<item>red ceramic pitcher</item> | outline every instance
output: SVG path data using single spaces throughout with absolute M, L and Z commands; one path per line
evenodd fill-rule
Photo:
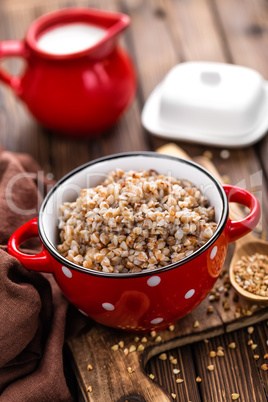
M 28 107 L 31 112 L 42 125 L 58 133 L 70 136 L 89 137 L 101 134 L 114 124 L 129 105 L 134 96 L 136 85 L 135 75 L 132 63 L 128 55 L 118 44 L 118 40 L 122 32 L 129 24 L 129 17 L 123 14 L 107 12 L 96 10 L 75 8 L 61 10 L 45 15 L 38 19 L 29 27 L 25 39 L 21 41 L 8 41 L 0 43 L 0 59 L 11 57 L 22 57 L 26 62 L 26 66 L 20 77 L 13 77 L 0 68 L 0 80 L 11 87 L 15 93 Z

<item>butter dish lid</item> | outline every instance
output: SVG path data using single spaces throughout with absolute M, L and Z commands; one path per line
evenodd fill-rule
M 141 117 L 143 126 L 150 132 L 156 135 L 170 139 L 174 139 L 219 146 L 237 147 L 251 145 L 264 136 L 268 128 L 268 84 L 257 71 L 243 66 L 211 62 L 186 62 L 175 66 L 168 73 L 164 79 L 153 91 L 145 103 Z

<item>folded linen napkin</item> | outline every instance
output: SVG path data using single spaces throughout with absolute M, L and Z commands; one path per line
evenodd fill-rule
M 63 364 L 63 346 L 65 337 L 66 317 L 68 304 L 54 280 L 53 276 L 28 271 L 13 257 L 8 254 L 6 245 L 11 234 L 24 223 L 36 216 L 38 211 L 38 205 L 47 189 L 51 188 L 53 183 L 47 179 L 36 162 L 29 155 L 11 153 L 0 149 L 0 268 L 1 272 L 0 287 L 0 401 L 11 402 L 17 401 L 24 402 L 73 401 L 72 397 L 65 378 Z M 38 242 L 28 241 L 27 248 L 33 252 Z M 78 319 L 78 328 L 85 324 Z

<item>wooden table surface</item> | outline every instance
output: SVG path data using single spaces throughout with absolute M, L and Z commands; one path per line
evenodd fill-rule
M 0 40 L 17 39 L 22 38 L 28 26 L 35 18 L 49 11 L 70 6 L 80 6 L 123 11 L 131 17 L 131 25 L 122 38 L 122 44 L 126 47 L 132 58 L 137 72 L 138 84 L 137 94 L 129 109 L 114 128 L 101 138 L 80 141 L 63 139 L 39 126 L 24 106 L 7 87 L 0 85 L 0 142 L 4 148 L 12 151 L 29 153 L 37 160 L 45 171 L 52 173 L 57 180 L 71 170 L 81 164 L 101 156 L 126 151 L 154 150 L 166 142 L 147 133 L 142 127 L 140 117 L 143 106 L 147 98 L 156 85 L 161 81 L 170 68 L 180 62 L 201 60 L 233 63 L 254 68 L 268 81 L 268 3 L 264 0 L 47 0 L 43 2 L 39 0 L 0 0 Z M 201 342 L 169 351 L 177 360 L 185 381 L 181 384 L 175 384 L 172 367 L 156 357 L 151 359 L 146 366 L 147 374 L 152 373 L 168 394 L 175 393 L 176 400 L 184 402 L 191 401 L 232 401 L 231 394 L 236 393 L 240 394 L 239 401 L 252 402 L 266 401 L 268 397 L 268 372 L 261 370 L 261 365 L 268 361 L 263 357 L 268 351 L 268 329 L 266 321 L 255 325 L 253 334 L 249 335 L 247 328 L 212 339 L 209 344 Z M 229 149 L 230 153 L 227 159 L 223 158 L 222 149 L 180 142 L 176 143 L 192 157 L 205 153 L 210 155 L 221 174 L 227 176 L 232 184 L 240 185 L 255 193 L 261 202 L 263 212 L 258 235 L 266 236 L 268 224 L 267 214 L 268 198 L 267 178 L 268 172 L 267 154 L 268 150 L 268 136 L 253 146 L 242 149 Z M 214 373 L 208 371 L 207 366 L 211 361 L 208 355 L 209 350 L 216 350 L 218 346 L 223 346 L 226 355 L 215 362 L 217 369 Z M 15 58 L 2 64 L 14 74 L 21 70 L 21 62 Z M 249 338 L 258 345 L 254 352 L 248 344 Z M 237 344 L 235 353 L 227 346 L 233 341 Z M 226 265 L 227 269 L 232 250 L 231 246 Z M 196 382 L 197 375 L 203 379 L 201 383 Z M 261 357 L 255 361 L 253 354 L 257 354 Z

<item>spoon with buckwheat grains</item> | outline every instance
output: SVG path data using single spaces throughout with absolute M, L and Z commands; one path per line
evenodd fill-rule
M 230 282 L 238 294 L 250 301 L 257 304 L 268 305 L 268 242 L 257 238 L 250 233 L 235 241 L 235 248 L 229 269 Z M 157 152 L 171 155 L 187 159 L 191 159 L 185 152 L 175 144 L 167 144 L 157 149 Z M 195 158 L 195 162 L 199 163 L 217 178 L 221 183 L 223 182 L 222 178 L 213 164 L 206 156 L 200 156 Z M 241 210 L 236 204 L 232 204 L 230 208 L 230 215 L 231 219 L 239 219 L 241 215 Z

